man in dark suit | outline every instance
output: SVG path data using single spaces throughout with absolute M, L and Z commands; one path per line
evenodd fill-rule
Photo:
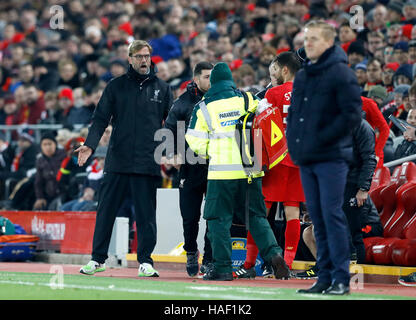
M 293 87 L 291 105 L 287 119 L 287 133 L 288 149 L 293 162 L 300 166 L 302 183 L 305 194 L 307 207 L 314 225 L 317 248 L 318 281 L 309 289 L 298 291 L 302 293 L 349 294 L 349 269 L 350 255 L 347 222 L 342 207 L 349 162 L 353 158 L 352 141 L 352 129 L 361 122 L 361 106 L 360 91 L 355 74 L 348 66 L 347 57 L 342 48 L 334 45 L 335 29 L 327 23 L 312 21 L 305 26 L 305 49 L 307 58 L 302 69 L 296 74 Z

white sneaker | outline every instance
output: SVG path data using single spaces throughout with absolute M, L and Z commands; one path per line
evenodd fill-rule
M 84 266 L 80 269 L 80 273 L 90 275 L 92 275 L 97 272 L 101 272 L 106 270 L 105 265 L 106 264 L 101 264 L 95 261 L 91 260 L 88 264 Z
M 140 277 L 159 277 L 159 275 L 158 271 L 155 270 L 151 264 L 147 263 L 142 263 L 141 265 L 140 263 L 138 275 Z

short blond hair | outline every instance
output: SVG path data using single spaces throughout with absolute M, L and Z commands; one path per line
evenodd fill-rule
M 129 56 L 131 56 L 135 53 L 141 50 L 142 48 L 146 47 L 149 49 L 150 55 L 153 51 L 153 49 L 149 43 L 143 40 L 133 40 L 135 41 L 131 42 L 128 48 L 128 52 Z
M 335 40 L 335 38 L 337 34 L 335 27 L 328 23 L 322 20 L 314 20 L 307 23 L 304 28 L 305 30 L 308 28 L 317 28 L 321 30 L 321 33 L 323 37 L 327 40 Z

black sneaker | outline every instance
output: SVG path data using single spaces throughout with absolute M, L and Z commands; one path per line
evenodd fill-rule
M 416 272 L 415 272 L 405 276 L 401 276 L 398 280 L 399 284 L 406 286 L 416 286 Z
M 245 279 L 254 279 L 256 276 L 256 272 L 254 267 L 248 269 L 244 268 L 244 264 L 242 264 L 237 271 L 233 272 L 233 273 L 234 278 Z
M 222 281 L 231 281 L 233 280 L 233 276 L 232 272 L 228 273 L 218 273 L 215 269 L 215 267 L 211 269 L 203 276 L 203 280 Z
M 206 272 L 210 272 L 208 271 L 214 267 L 212 266 L 214 266 L 212 262 L 205 262 L 201 265 L 200 270 L 200 274 L 203 274 L 201 275 L 208 273 Z
M 314 279 L 318 277 L 318 267 L 315 265 L 309 269 L 302 272 L 296 274 L 296 278 L 303 279 Z
M 268 263 L 264 263 L 262 267 L 263 270 L 262 275 L 263 278 L 274 278 L 274 274 L 272 266 Z
M 287 280 L 291 277 L 291 273 L 288 266 L 287 265 L 283 258 L 280 254 L 278 254 L 272 258 L 271 263 L 274 273 L 275 278 L 278 279 L 283 279 Z
M 197 252 L 187 252 L 187 257 L 186 270 L 189 276 L 192 277 L 196 276 L 198 274 L 199 268 L 198 260 L 199 258 L 199 251 L 195 251 Z

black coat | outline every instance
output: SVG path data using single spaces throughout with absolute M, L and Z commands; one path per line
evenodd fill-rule
M 60 149 L 56 149 L 56 151 L 52 157 L 47 157 L 43 154 L 37 159 L 36 164 L 36 170 L 34 186 L 36 197 L 38 199 L 44 199 L 51 200 L 59 195 L 58 182 L 56 178 L 57 173 L 60 168 L 61 163 L 66 156 L 65 150 Z
M 172 131 L 174 138 L 174 154 L 178 154 L 177 146 L 178 128 L 178 121 L 185 121 L 184 132 L 179 132 L 179 139 L 185 142 L 185 153 L 189 147 L 184 136 L 189 124 L 190 120 L 195 104 L 199 102 L 203 97 L 203 93 L 199 90 L 194 82 L 192 82 L 187 85 L 186 91 L 180 96 L 174 102 L 167 118 L 164 127 Z M 180 167 L 179 178 L 181 180 L 185 179 L 186 184 L 198 185 L 207 181 L 208 168 L 208 164 L 192 164 L 186 163 Z M 181 154 L 182 159 L 187 159 L 185 155 Z M 207 160 L 203 160 L 203 163 L 207 163 Z M 195 159 L 197 156 L 195 153 Z
M 353 161 L 350 167 L 347 177 L 347 183 L 353 184 L 357 186 L 357 188 L 369 191 L 371 185 L 372 179 L 377 163 L 375 152 L 375 132 L 366 120 L 362 119 L 360 125 L 353 130 Z
M 142 174 L 160 176 L 160 166 L 154 159 L 155 150 L 161 142 L 155 140 L 155 132 L 162 127 L 163 121 L 167 116 L 173 100 L 171 90 L 167 83 L 156 77 L 152 67 L 150 74 L 144 76 L 140 75 L 130 66 L 127 73 L 110 81 L 106 87 L 94 112 L 91 126 L 85 144 L 95 150 L 104 131 L 111 121 L 113 128 L 106 159 L 104 171 L 109 172 Z
M 306 60 L 303 68 L 296 74 L 293 86 L 291 104 L 288 112 L 286 133 L 289 153 L 295 164 L 300 165 L 342 159 L 348 161 L 352 161 L 352 129 L 360 123 L 362 104 L 360 96 L 360 89 L 354 72 L 348 67 L 346 53 L 338 46 L 333 46 L 324 52 L 317 62 L 313 64 Z

